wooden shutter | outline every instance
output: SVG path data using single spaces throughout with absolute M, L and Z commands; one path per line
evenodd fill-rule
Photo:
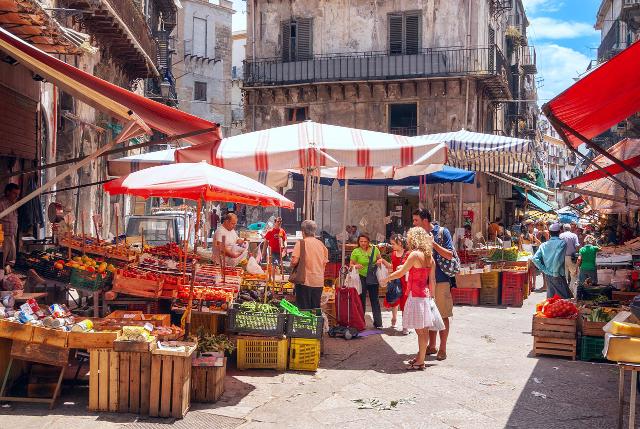
M 297 20 L 297 45 L 296 60 L 307 60 L 312 59 L 313 54 L 312 43 L 312 19 L 308 18 L 301 18 Z
M 420 49 L 420 40 L 421 30 L 420 26 L 421 20 L 421 16 L 417 14 L 410 14 L 405 16 L 405 54 L 410 55 L 414 54 L 418 54 Z
M 389 54 L 392 55 L 401 55 L 403 52 L 403 15 L 390 14 L 388 17 L 388 32 Z
M 282 29 L 281 33 L 282 41 L 282 58 L 284 62 L 290 62 L 290 39 L 291 35 L 290 28 L 290 21 L 286 22 L 282 23 Z

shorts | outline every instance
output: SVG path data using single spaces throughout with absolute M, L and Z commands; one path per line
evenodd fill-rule
M 443 319 L 448 318 L 453 316 L 453 301 L 450 289 L 451 288 L 449 282 L 438 282 L 435 286 L 435 297 L 436 305 Z

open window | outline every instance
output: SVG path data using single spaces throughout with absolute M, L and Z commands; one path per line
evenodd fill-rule
M 417 103 L 404 103 L 402 104 L 389 104 L 389 133 L 394 134 L 408 136 L 417 136 Z

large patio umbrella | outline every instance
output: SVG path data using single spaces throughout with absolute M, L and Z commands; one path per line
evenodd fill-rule
M 165 165 L 150 168 L 124 176 L 104 184 L 104 190 L 111 194 L 125 194 L 143 197 L 184 198 L 198 201 L 197 218 L 195 226 L 195 234 L 197 237 L 201 216 L 202 201 L 224 201 L 259 206 L 274 206 L 292 209 L 294 205 L 291 201 L 264 185 L 240 174 L 210 165 L 204 162 Z M 195 263 L 193 269 L 191 279 L 185 327 L 185 332 L 189 333 L 195 274 Z M 194 244 L 194 254 L 197 250 L 197 239 Z

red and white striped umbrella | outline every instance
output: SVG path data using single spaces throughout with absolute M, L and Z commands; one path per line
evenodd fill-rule
M 424 141 L 407 137 L 378 132 L 305 121 L 301 123 L 248 133 L 223 139 L 220 143 L 194 146 L 176 151 L 176 162 L 198 162 L 202 161 L 234 171 L 266 171 L 320 167 L 382 167 L 386 166 L 401 167 L 417 165 L 445 164 L 447 156 L 445 143 Z

